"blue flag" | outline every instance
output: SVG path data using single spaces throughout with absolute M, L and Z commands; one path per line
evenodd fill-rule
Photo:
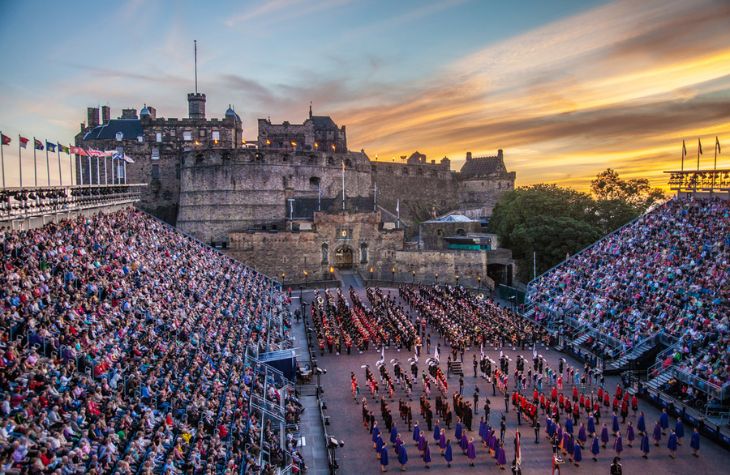
M 49 152 L 55 152 L 56 148 L 56 144 L 46 141 L 46 147 Z

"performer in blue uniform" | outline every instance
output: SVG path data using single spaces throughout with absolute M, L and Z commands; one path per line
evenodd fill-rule
M 636 437 L 634 428 L 631 422 L 631 421 L 628 422 L 627 433 L 628 447 L 633 447 L 633 441 L 634 441 Z
M 580 463 L 582 460 L 582 453 L 580 444 L 574 444 L 574 450 L 573 457 L 575 466 L 578 467 Z
M 401 471 L 405 471 L 408 460 L 405 444 L 404 444 L 400 446 L 398 457 L 398 461 L 401 465 Z
M 657 446 L 658 447 L 661 440 L 662 433 L 661 428 L 661 426 L 659 421 L 656 422 L 653 432 L 653 438 L 655 442 L 655 446 Z
M 691 436 L 690 445 L 690 446 L 693 450 L 693 454 L 692 455 L 696 457 L 700 457 L 698 453 L 700 448 L 700 435 L 698 430 L 697 427 L 695 427 Z
M 416 446 L 419 442 L 420 438 L 420 429 L 417 422 L 416 424 L 415 422 L 413 429 L 413 434 L 412 436 L 413 440 L 416 444 Z
M 428 444 L 429 443 L 425 441 L 424 445 L 423 456 L 422 456 L 425 466 L 426 470 L 430 468 L 429 464 L 431 463 L 432 459 L 431 460 L 430 449 Z
M 453 459 L 452 447 L 451 446 L 450 439 L 446 441 L 446 446 L 444 454 L 444 457 L 447 463 L 447 467 L 451 468 L 451 463 Z
M 616 456 L 620 458 L 621 454 L 623 450 L 623 442 L 621 433 L 619 432 L 614 443 L 614 448 L 616 452 Z
M 646 431 L 645 416 L 643 411 L 641 411 L 638 420 L 637 424 L 637 428 L 639 432 L 640 435 L 642 435 L 647 432 Z
M 640 446 L 642 454 L 643 452 L 642 458 L 647 459 L 648 459 L 648 454 L 650 450 L 650 445 L 649 436 L 646 432 L 642 436 Z
M 597 457 L 600 451 L 599 446 L 599 441 L 598 437 L 594 435 L 592 444 L 591 448 L 591 452 L 593 455 L 593 461 L 597 463 Z
M 474 467 L 474 461 L 476 457 L 476 453 L 475 446 L 473 440 L 473 438 L 470 438 L 467 448 L 467 457 L 469 458 L 470 462 L 470 466 Z
M 659 421 L 661 426 L 662 431 L 662 435 L 666 435 L 666 432 L 669 426 L 669 420 L 668 415 L 666 411 L 666 408 L 663 408 L 660 417 Z
M 678 417 L 675 426 L 675 431 L 677 438 L 678 445 L 682 445 L 682 440 L 685 434 L 683 423 L 680 417 Z
M 670 451 L 670 455 L 673 459 L 676 458 L 676 452 L 678 444 L 677 440 L 677 436 L 674 430 L 672 430 L 669 436 L 667 446 Z
M 601 436 L 602 447 L 605 449 L 609 440 L 609 436 L 608 429 L 605 423 L 602 425 Z
M 380 458 L 381 472 L 386 472 L 389 461 L 388 456 L 388 451 L 384 446 L 381 450 Z

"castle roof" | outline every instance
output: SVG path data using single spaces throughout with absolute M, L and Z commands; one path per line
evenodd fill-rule
M 461 176 L 467 178 L 486 176 L 497 174 L 507 173 L 507 171 L 502 158 L 495 156 L 489 157 L 480 157 L 474 158 L 465 162 L 460 171 Z
M 330 116 L 312 116 L 311 119 L 313 122 L 316 129 L 325 130 L 330 130 L 332 129 L 337 130 L 338 128 L 336 124 Z
M 456 222 L 475 222 L 470 218 L 461 214 L 449 214 L 443 216 L 426 221 L 428 223 Z
M 122 133 L 124 139 L 134 139 L 143 134 L 143 129 L 139 119 L 113 119 L 105 124 L 95 127 L 84 135 L 83 140 L 96 140 L 115 139 L 118 132 Z

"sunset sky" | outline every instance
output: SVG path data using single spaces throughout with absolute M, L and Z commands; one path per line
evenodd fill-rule
M 53 2 L 5 0 L 0 17 L 3 73 L 0 77 L 0 130 L 14 141 L 4 148 L 8 185 L 14 184 L 17 173 L 18 134 L 70 144 L 89 105 L 109 105 L 115 118 L 125 108 L 151 104 L 165 117 L 187 116 L 186 94 L 193 89 L 193 39 L 198 39 L 199 91 L 207 93 L 207 117 L 221 117 L 230 102 L 243 119 L 246 139 L 256 138 L 256 118 L 271 116 L 272 121 L 303 122 L 311 100 L 316 114 L 331 115 L 338 124 L 347 126 L 349 147 L 388 161 L 417 150 L 434 159 L 449 155 L 458 169 L 467 151 L 490 155 L 503 148 L 508 168 L 517 172 L 517 185 L 550 182 L 586 190 L 591 177 L 611 166 L 627 177 L 649 177 L 655 185 L 664 185 L 663 170 L 679 168 L 682 139 L 687 141 L 689 167 L 696 167 L 697 137 L 703 142 L 702 168 L 712 168 L 715 135 L 727 149 L 718 159 L 718 167 L 730 168 L 730 2 L 723 0 L 594 1 L 534 1 L 506 2 L 470 0 L 395 1 L 315 0 L 176 2 L 133 0 L 122 2 Z M 24 153 L 24 172 L 33 166 L 31 146 Z M 45 155 L 40 180 L 45 183 Z

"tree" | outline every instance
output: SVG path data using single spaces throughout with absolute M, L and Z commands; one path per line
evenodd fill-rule
M 665 198 L 663 191 L 660 189 L 651 187 L 648 180 L 644 178 L 623 180 L 615 170 L 609 168 L 598 174 L 595 179 L 591 181 L 591 191 L 598 200 L 618 200 L 638 207 L 643 211 L 657 201 Z

